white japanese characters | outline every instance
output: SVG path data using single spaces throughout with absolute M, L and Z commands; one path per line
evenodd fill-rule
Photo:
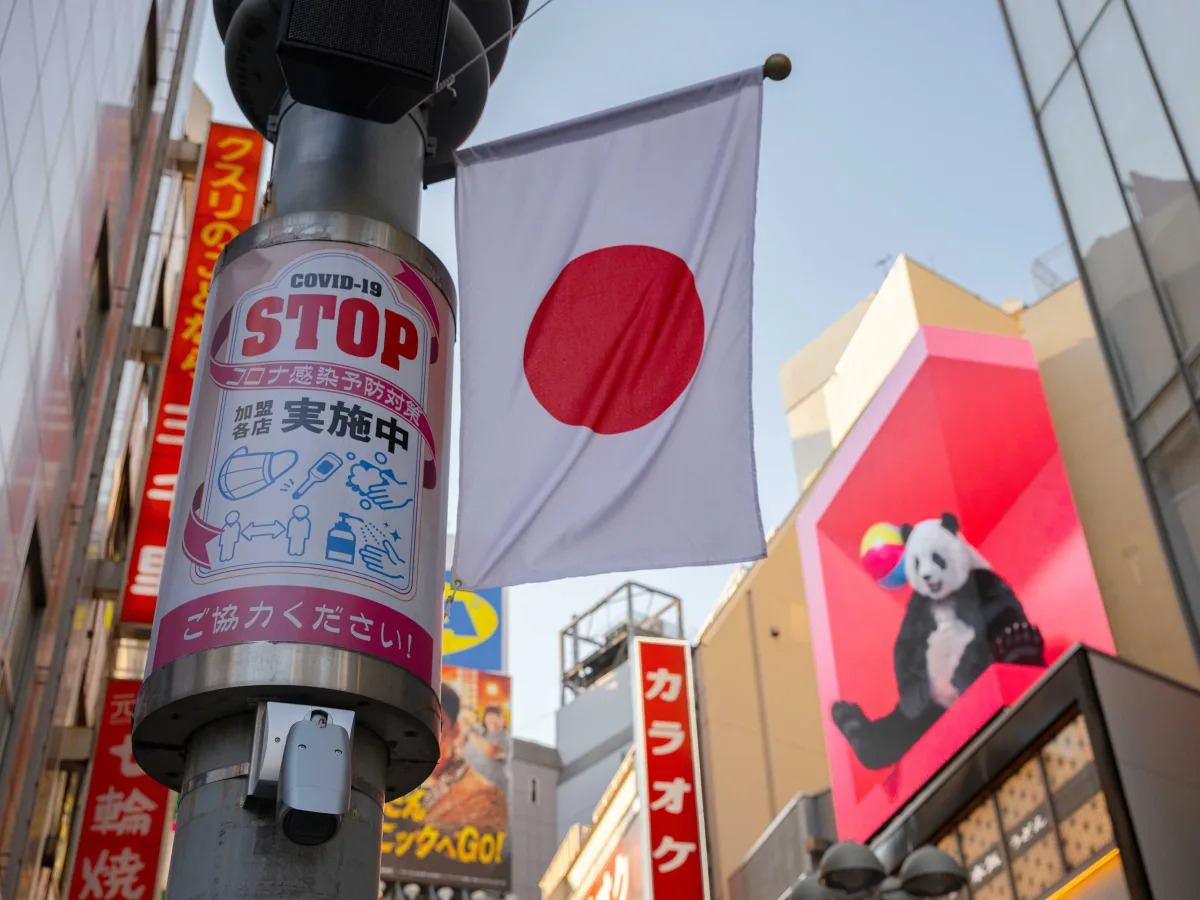
M 639 682 L 637 718 L 641 728 L 638 750 L 639 781 L 645 819 L 644 836 L 649 858 L 650 896 L 662 899 L 678 897 L 708 898 L 707 866 L 705 861 L 700 778 L 695 752 L 695 722 L 691 687 L 690 646 L 684 642 L 659 639 L 639 639 L 636 646 L 636 671 Z

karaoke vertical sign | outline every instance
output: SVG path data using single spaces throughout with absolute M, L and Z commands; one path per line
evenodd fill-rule
M 710 893 L 699 747 L 695 709 L 695 695 L 690 643 L 679 640 L 638 637 L 633 651 L 633 683 L 635 687 L 635 753 L 639 794 L 643 808 L 642 829 L 647 900 L 708 900 Z
M 152 625 L 166 550 L 168 530 L 197 365 L 202 325 L 215 263 L 225 245 L 252 224 L 263 149 L 263 139 L 251 129 L 212 123 L 198 179 L 195 209 L 173 328 L 166 357 L 152 439 L 126 577 L 120 622 Z

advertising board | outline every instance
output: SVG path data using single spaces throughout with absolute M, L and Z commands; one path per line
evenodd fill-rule
M 438 490 L 439 465 L 448 435 L 447 403 L 453 320 L 446 298 L 416 268 L 389 251 L 366 245 L 304 239 L 253 246 L 228 261 L 214 282 L 199 356 L 191 419 L 179 480 L 181 503 L 175 505 L 149 663 L 149 673 L 190 653 L 251 643 L 315 644 L 356 651 L 404 668 L 436 690 L 440 670 L 443 609 L 439 602 L 446 519 L 445 490 Z
M 442 755 L 432 775 L 416 790 L 386 805 L 380 876 L 386 880 L 429 882 L 460 887 L 508 888 L 511 882 L 511 845 L 508 839 L 509 793 L 512 748 L 511 727 L 511 682 L 508 676 L 447 665 L 442 670 L 441 689 L 442 711 Z
M 263 138 L 252 129 L 212 123 L 199 171 L 194 213 L 171 335 L 165 358 L 141 498 L 129 558 L 120 616 L 121 623 L 152 625 L 166 551 L 172 504 L 175 494 L 205 312 L 214 264 L 227 242 L 252 224 L 263 152 Z
M 574 892 L 581 900 L 640 900 L 643 896 L 642 878 L 643 858 L 641 841 L 642 837 L 642 826 L 640 814 L 634 814 L 628 818 L 622 829 L 618 831 L 619 837 L 605 859 L 603 865 L 585 890 Z
M 699 751 L 695 711 L 695 696 L 690 643 L 678 640 L 637 637 L 632 655 L 635 711 L 635 748 L 639 795 L 643 805 L 643 838 L 646 898 L 664 900 L 687 897 L 706 900 L 710 895 Z
M 505 670 L 505 590 L 497 588 L 472 591 L 461 588 L 453 590 L 451 573 L 448 569 L 445 573 L 444 597 L 448 600 L 453 596 L 453 601 L 448 607 L 443 636 L 443 662 L 460 667 L 495 672 Z
M 839 837 L 866 840 L 1004 706 L 1013 702 L 1075 641 L 1111 652 L 1112 637 L 1030 345 L 1020 339 L 926 326 L 919 332 L 813 486 L 796 518 Z
M 170 798 L 168 789 L 147 776 L 133 759 L 130 731 L 134 706 L 140 681 L 109 680 L 98 726 L 94 759 L 68 896 L 82 900 L 154 897 Z

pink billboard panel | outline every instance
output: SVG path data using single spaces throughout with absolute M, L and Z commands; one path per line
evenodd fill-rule
M 927 326 L 919 332 L 816 482 L 797 520 L 838 829 L 843 839 L 867 840 L 998 711 L 1018 699 L 1062 653 L 1077 641 L 1112 653 L 1113 643 L 1085 539 L 1071 494 L 1032 350 L 1024 340 Z

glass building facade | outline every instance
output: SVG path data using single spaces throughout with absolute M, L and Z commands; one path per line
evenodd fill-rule
M 1156 514 L 1196 643 L 1200 627 L 1200 255 L 1200 94 L 1200 5 L 1190 0 L 999 0 L 1069 237 Z

